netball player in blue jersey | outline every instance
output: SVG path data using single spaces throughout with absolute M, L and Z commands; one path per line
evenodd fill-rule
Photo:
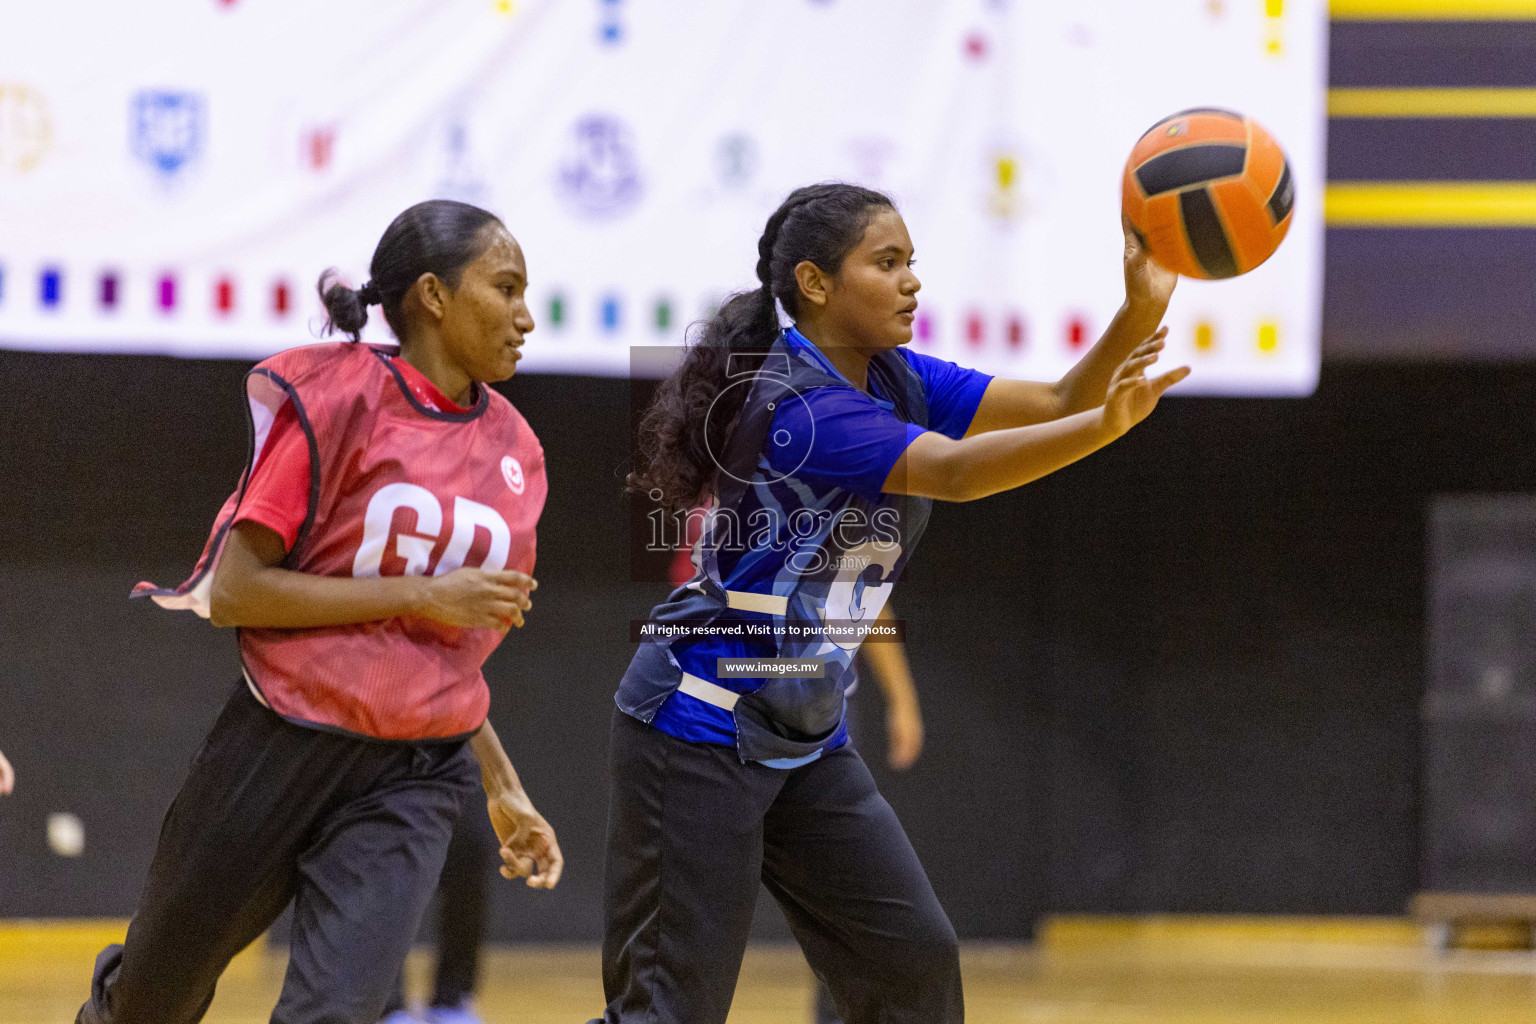
M 713 495 L 695 577 L 651 613 L 673 631 L 641 644 L 619 687 L 611 733 L 611 797 L 606 859 L 604 969 L 607 1022 L 720 1024 L 728 1014 L 760 881 L 768 886 L 848 1024 L 954 1022 L 964 1017 L 956 937 L 901 826 L 846 737 L 844 694 L 858 642 L 845 629 L 875 620 L 922 530 L 934 499 L 965 502 L 1029 483 L 1110 443 L 1146 417 L 1186 368 L 1148 379 L 1166 333 L 1158 328 L 1175 283 L 1128 234 L 1124 262 L 1126 301 L 1098 342 L 1064 378 L 1052 384 L 999 379 L 901 348 L 911 339 L 919 285 L 907 228 L 888 197 L 854 185 L 824 184 L 796 190 L 770 218 L 758 245 L 759 288 L 728 300 L 660 389 L 641 423 L 631 490 L 679 510 Z M 806 659 L 820 669 L 807 674 L 731 678 L 719 659 Z M 675 633 L 683 623 L 703 623 L 708 632 Z M 794 325 L 781 330 L 780 307 Z

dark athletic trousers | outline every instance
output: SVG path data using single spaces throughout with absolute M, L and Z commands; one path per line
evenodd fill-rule
M 478 789 L 478 770 L 465 742 L 384 743 L 290 724 L 257 702 L 242 683 L 222 711 L 163 821 L 149 875 L 124 945 L 111 945 L 98 956 L 89 1000 L 77 1016 L 77 1024 L 194 1024 L 205 1015 L 219 977 L 232 957 L 261 934 L 292 899 L 294 914 L 289 965 L 272 1024 L 376 1024 L 438 879 L 453 827 L 466 796 Z
M 481 800 L 469 799 L 449 845 L 438 888 L 438 919 L 436 960 L 433 992 L 428 1006 L 458 1008 L 474 995 L 478 981 L 481 946 L 485 930 L 487 883 L 499 862 L 499 844 Z M 385 1007 L 385 1014 L 405 1008 L 402 973 Z
M 830 990 L 819 977 L 815 979 L 811 1018 L 814 1024 L 845 1024 L 838 1012 Z M 858 720 L 855 702 L 851 699 L 846 702 L 845 713 L 845 726 L 849 733 L 850 745 L 859 737 Z
M 616 710 L 610 732 L 610 809 L 605 870 L 605 926 L 603 966 L 607 1024 L 724 1024 L 737 982 L 760 883 L 776 897 L 813 970 L 827 985 L 847 1024 L 956 1024 L 964 1019 L 957 940 L 902 827 L 851 744 L 790 771 L 740 763 L 733 747 L 677 740 Z

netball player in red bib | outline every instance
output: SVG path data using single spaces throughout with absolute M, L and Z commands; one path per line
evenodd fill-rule
M 520 247 L 495 216 L 463 203 L 432 201 L 409 208 L 387 228 L 371 260 L 372 282 L 356 291 L 321 278 L 330 325 L 354 340 L 293 348 L 257 365 L 246 378 L 253 448 L 239 487 L 222 508 L 192 579 L 176 589 L 136 588 L 165 607 L 194 609 L 217 625 L 238 627 L 242 675 L 165 818 L 147 881 L 125 942 L 99 955 L 90 996 L 76 1019 L 84 1024 L 189 1024 L 204 1017 L 224 967 L 293 901 L 291 956 L 273 1024 L 375 1024 L 435 887 L 454 824 L 479 772 L 502 848 L 503 874 L 546 889 L 555 885 L 564 865 L 553 831 L 533 807 L 486 717 L 490 697 L 480 666 L 531 607 L 536 524 L 547 493 L 542 448 L 523 417 L 487 384 L 511 377 L 533 321 L 525 301 L 526 271 Z M 371 304 L 380 303 L 400 348 L 367 347 L 356 341 Z

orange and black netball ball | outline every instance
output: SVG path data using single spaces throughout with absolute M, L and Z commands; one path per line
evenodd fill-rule
M 1294 201 L 1293 179 L 1286 157 L 1275 139 L 1259 124 L 1241 114 L 1217 108 L 1199 108 L 1181 111 L 1158 122 L 1136 142 L 1123 174 L 1122 209 L 1144 239 L 1153 258 L 1167 268 L 1192 278 L 1214 279 L 1234 277 L 1258 267 L 1277 249 L 1289 229 Z

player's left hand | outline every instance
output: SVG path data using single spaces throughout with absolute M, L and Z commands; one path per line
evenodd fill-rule
M 0 754 L 0 795 L 8 795 L 13 791 L 15 779 L 14 771 L 11 765 L 1 752 Z
M 557 884 L 563 870 L 563 858 L 553 829 L 528 801 L 525 795 L 507 793 L 488 796 L 488 810 L 492 824 L 501 843 L 500 853 L 503 863 L 499 871 L 507 880 L 525 876 L 528 887 L 551 889 Z
M 1159 320 L 1166 309 L 1178 280 L 1178 274 L 1166 269 L 1152 259 L 1140 234 L 1132 225 L 1128 217 L 1122 216 L 1122 225 L 1125 241 L 1123 264 L 1127 305 L 1155 312 Z
M 1145 371 L 1156 362 L 1169 329 L 1162 327 L 1135 349 L 1116 372 L 1111 382 L 1103 409 L 1104 425 L 1117 439 L 1151 414 L 1165 390 L 1189 376 L 1189 366 L 1182 366 L 1154 378 L 1146 378 Z

